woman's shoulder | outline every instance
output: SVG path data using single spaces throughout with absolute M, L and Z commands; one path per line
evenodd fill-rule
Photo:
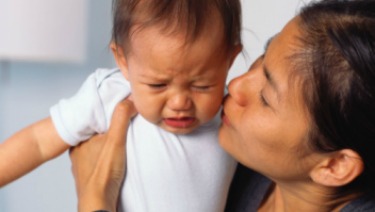
M 271 185 L 272 181 L 260 174 L 246 167 L 239 163 L 232 181 L 228 195 L 225 211 L 231 212 L 250 211 L 257 211 L 258 208 Z M 341 212 L 375 212 L 375 197 L 363 196 L 354 200 L 344 207 Z
M 246 167 L 239 163 L 232 181 L 228 195 L 225 211 L 235 212 L 240 211 L 256 211 L 263 199 L 272 182 L 264 176 Z
M 375 197 L 365 196 L 363 196 L 359 198 L 354 200 L 344 207 L 341 211 L 342 212 L 371 212 L 375 211 Z

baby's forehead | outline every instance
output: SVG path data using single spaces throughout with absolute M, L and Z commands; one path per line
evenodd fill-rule
M 224 30 L 224 25 L 222 21 L 218 16 L 220 14 L 214 14 L 212 15 L 207 15 L 207 20 L 200 24 L 200 26 L 196 26 L 192 24 L 184 22 L 182 23 L 174 19 L 171 20 L 169 19 L 152 22 L 147 21 L 147 19 L 134 23 L 130 30 L 130 42 L 132 42 L 134 38 L 138 38 L 143 35 L 145 39 L 146 38 L 155 35 L 166 38 L 173 39 L 184 40 L 182 47 L 188 46 L 192 44 L 198 40 L 207 37 L 218 36 L 222 37 L 221 43 L 226 43 L 226 36 Z
M 145 27 L 159 25 L 165 31 L 186 31 L 193 37 L 197 35 L 207 27 L 216 21 L 224 25 L 229 23 L 224 23 L 224 18 L 231 15 L 228 11 L 223 13 L 224 9 L 219 7 L 219 4 L 224 4 L 225 0 L 218 0 L 223 3 L 215 3 L 215 1 L 206 0 L 202 2 L 195 0 L 174 0 L 170 1 L 160 0 L 156 0 L 144 1 L 138 0 L 139 2 L 135 7 L 133 12 L 131 13 L 132 25 L 141 25 Z
M 129 50 L 127 56 L 130 57 L 141 57 L 149 60 L 144 62 L 150 62 L 152 59 L 154 64 L 166 64 L 170 63 L 175 67 L 180 65 L 195 66 L 205 66 L 205 64 L 211 64 L 221 60 L 225 60 L 228 56 L 228 52 L 224 40 L 224 36 L 218 32 L 211 35 L 211 31 L 201 35 L 193 41 L 189 40 L 188 41 L 185 33 L 177 33 L 163 31 L 157 26 L 149 26 L 151 27 L 141 29 L 134 33 L 128 46 Z
M 136 32 L 151 26 L 159 26 L 162 31 L 167 34 L 185 34 L 187 44 L 193 42 L 203 34 L 207 36 L 218 34 L 222 35 L 226 49 L 232 50 L 237 45 L 241 45 L 241 5 L 239 0 L 207 0 L 203 1 L 199 0 L 172 0 L 168 1 L 162 0 L 115 0 L 114 8 L 113 37 L 113 42 L 121 47 L 126 54 L 131 50 L 131 38 L 135 36 Z

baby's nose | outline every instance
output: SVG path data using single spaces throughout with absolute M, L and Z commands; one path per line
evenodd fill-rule
M 181 93 L 177 93 L 170 97 L 170 98 L 168 101 L 168 107 L 172 110 L 177 111 L 188 110 L 190 109 L 192 105 L 192 101 L 188 94 Z

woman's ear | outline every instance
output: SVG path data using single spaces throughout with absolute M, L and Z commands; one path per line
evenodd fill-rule
M 118 67 L 121 71 L 125 77 L 127 80 L 128 78 L 128 68 L 127 59 L 126 59 L 124 51 L 122 47 L 120 46 L 119 46 L 113 42 L 111 42 L 110 47 L 112 51 L 114 58 Z
M 350 149 L 344 149 L 339 151 L 332 153 L 315 166 L 315 168 L 311 171 L 310 176 L 312 180 L 316 183 L 326 186 L 337 186 L 335 187 L 342 186 L 348 184 L 358 177 L 362 173 L 364 166 L 362 160 L 358 153 Z

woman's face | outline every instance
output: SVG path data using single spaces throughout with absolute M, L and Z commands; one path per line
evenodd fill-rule
M 299 34 L 298 30 L 297 19 L 293 19 L 281 32 L 272 39 L 263 56 L 259 57 L 250 68 L 247 73 L 233 80 L 229 85 L 229 94 L 224 104 L 223 123 L 220 132 L 220 143 L 222 147 L 240 162 L 249 167 L 273 179 L 296 180 L 308 177 L 308 172 L 316 162 L 318 155 L 312 152 L 307 146 L 307 135 L 309 127 L 309 117 L 302 99 L 301 87 L 298 75 L 292 78 L 292 55 L 298 47 L 296 36 Z

